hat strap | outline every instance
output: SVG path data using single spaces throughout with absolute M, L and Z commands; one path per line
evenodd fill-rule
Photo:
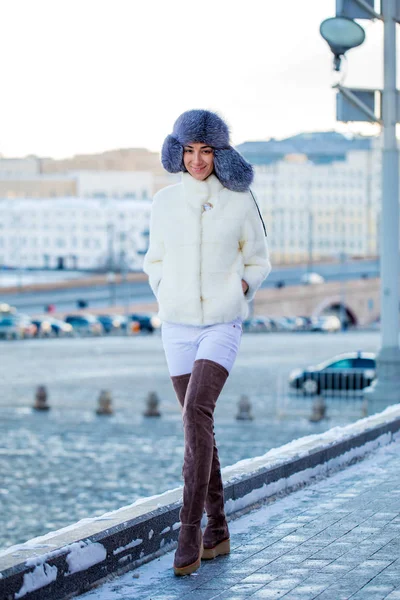
M 254 195 L 250 188 L 249 189 L 250 193 L 254 201 L 257 208 L 257 210 L 263 226 L 265 237 L 267 237 L 267 233 L 265 224 L 260 211 L 258 204 Z

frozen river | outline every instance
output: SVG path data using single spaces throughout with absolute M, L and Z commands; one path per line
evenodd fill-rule
M 132 338 L 71 339 L 61 340 L 32 340 L 16 342 L 0 342 L 2 371 L 0 403 L 2 416 L 0 423 L 0 548 L 18 543 L 89 516 L 95 516 L 130 503 L 141 497 L 156 494 L 180 485 L 183 450 L 183 438 L 179 407 L 169 380 L 160 337 L 155 335 Z M 216 413 L 216 434 L 223 467 L 246 457 L 259 455 L 292 439 L 345 423 L 360 416 L 360 407 L 343 405 L 340 410 L 331 409 L 331 419 L 317 424 L 308 422 L 309 406 L 300 400 L 288 405 L 285 400 L 285 385 L 288 373 L 294 368 L 316 363 L 344 351 L 361 349 L 376 352 L 380 335 L 375 332 L 348 332 L 329 336 L 321 334 L 245 334 L 235 367 L 218 402 Z M 99 392 L 104 389 L 112 391 L 115 413 L 112 417 L 99 417 L 95 413 Z M 35 390 L 40 383 L 48 387 L 51 411 L 37 414 L 31 409 Z M 154 390 L 160 398 L 161 418 L 143 418 L 146 395 Z M 253 421 L 236 421 L 237 403 L 241 394 L 247 394 L 252 402 Z

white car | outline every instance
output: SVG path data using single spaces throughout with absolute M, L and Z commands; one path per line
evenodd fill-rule
M 308 273 L 304 273 L 301 277 L 301 283 L 307 285 L 320 284 L 325 282 L 325 279 L 319 274 L 315 272 L 306 272 Z
M 325 315 L 312 320 L 311 331 L 329 332 L 337 332 L 341 330 L 341 323 L 339 318 L 335 315 Z

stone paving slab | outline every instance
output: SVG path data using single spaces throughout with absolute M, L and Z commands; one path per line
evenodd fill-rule
M 400 600 L 400 441 L 378 451 L 364 461 L 295 493 L 267 505 L 230 523 L 231 537 L 231 555 L 204 562 L 197 573 L 184 578 L 176 578 L 172 572 L 173 551 L 80 597 L 85 600 L 231 600 L 283 598 L 287 600 L 381 600 Z

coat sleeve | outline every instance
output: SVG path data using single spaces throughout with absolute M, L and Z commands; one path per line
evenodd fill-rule
M 252 300 L 261 284 L 271 271 L 267 242 L 262 223 L 256 206 L 253 199 L 249 197 L 251 204 L 248 209 L 242 229 L 242 238 L 240 242 L 241 251 L 243 255 L 244 263 L 244 269 L 243 278 L 249 286 L 246 296 L 248 302 Z
M 155 296 L 157 297 L 158 288 L 162 277 L 163 263 L 163 259 L 165 252 L 165 248 L 163 238 L 163 227 L 162 218 L 158 204 L 154 198 L 151 213 L 149 235 L 149 247 L 144 259 L 143 270 L 149 277 L 149 284 Z

